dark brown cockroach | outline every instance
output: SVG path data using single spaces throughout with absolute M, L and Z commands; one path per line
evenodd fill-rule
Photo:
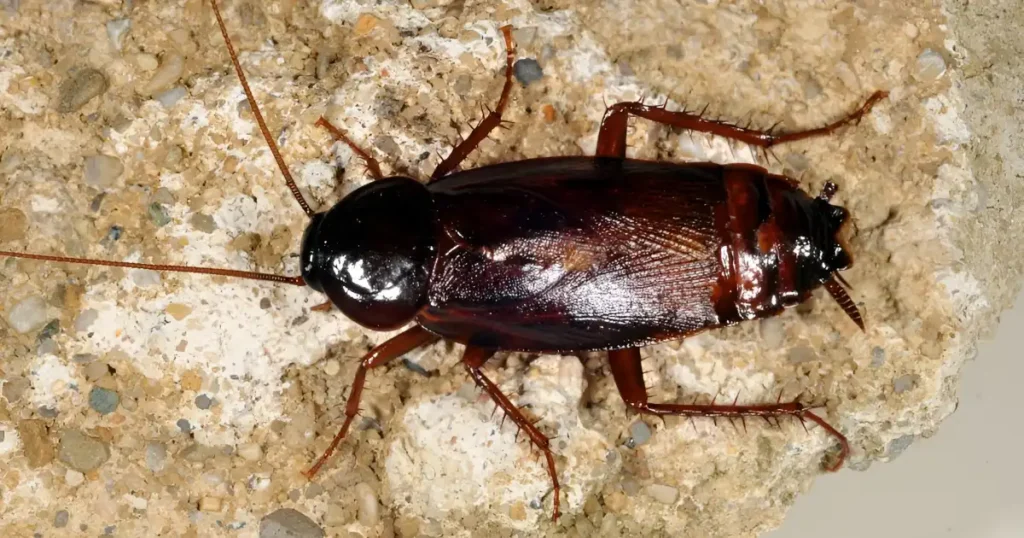
M 357 413 L 367 371 L 442 338 L 465 345 L 465 370 L 544 455 L 553 487 L 553 516 L 559 515 L 559 485 L 549 441 L 480 369 L 499 350 L 567 354 L 606 349 L 612 374 L 625 404 L 640 413 L 737 419 L 793 417 L 818 424 L 840 443 L 839 457 L 829 470 L 839 469 L 850 448 L 845 437 L 798 399 L 757 405 L 679 404 L 648 402 L 639 347 L 778 313 L 807 299 L 822 284 L 855 324 L 864 326 L 837 273 L 852 262 L 837 234 L 849 215 L 829 202 L 837 187 L 829 182 L 818 197 L 808 196 L 794 181 L 756 166 L 658 162 L 625 158 L 627 119 L 632 115 L 674 127 L 719 135 L 766 149 L 782 143 L 824 135 L 862 117 L 886 92 L 876 92 L 855 113 L 824 127 L 787 134 L 773 134 L 635 102 L 612 104 L 601 123 L 596 156 L 530 159 L 457 172 L 457 167 L 500 122 L 511 91 L 514 50 L 510 27 L 502 27 L 507 50 L 504 83 L 497 105 L 438 166 L 426 184 L 407 177 L 383 177 L 376 160 L 322 117 L 317 124 L 354 149 L 376 181 L 354 191 L 326 212 L 313 212 L 292 179 L 249 89 L 215 0 L 211 2 L 233 64 L 261 130 L 292 193 L 310 219 L 301 245 L 301 276 L 294 277 L 219 269 L 106 261 L 0 251 L 0 255 L 51 261 L 231 276 L 309 286 L 354 321 L 374 331 L 412 326 L 372 350 L 361 360 L 351 388 L 340 433 L 307 474 L 312 478 L 344 437 Z

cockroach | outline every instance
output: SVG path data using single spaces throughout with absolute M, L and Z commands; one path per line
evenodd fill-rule
M 756 130 L 640 102 L 621 102 L 609 106 L 600 127 L 595 156 L 536 158 L 459 171 L 459 164 L 496 128 L 509 101 L 515 52 L 510 26 L 501 27 L 506 49 L 504 84 L 496 106 L 438 165 L 426 183 L 404 176 L 384 177 L 376 160 L 323 117 L 316 123 L 360 156 L 375 181 L 357 189 L 326 211 L 314 213 L 296 186 L 247 83 L 216 1 L 211 0 L 215 17 L 254 116 L 292 194 L 310 219 L 301 244 L 301 277 L 212 268 L 124 262 L 2 251 L 0 255 L 48 261 L 227 276 L 306 286 L 327 296 L 326 303 L 367 329 L 381 331 L 410 327 L 370 351 L 360 361 L 347 401 L 344 422 L 328 449 L 305 474 L 312 479 L 343 439 L 357 413 L 367 371 L 441 339 L 465 345 L 462 362 L 469 375 L 526 435 L 544 457 L 553 487 L 553 516 L 558 519 L 560 486 L 549 441 L 481 370 L 498 350 L 555 354 L 606 351 L 613 379 L 627 407 L 644 414 L 774 420 L 787 416 L 816 423 L 839 442 L 838 459 L 826 469 L 838 470 L 850 450 L 846 437 L 798 399 L 755 405 L 650 403 L 641 368 L 640 347 L 746 321 L 773 316 L 804 301 L 822 285 L 860 329 L 865 325 L 839 274 L 853 262 L 839 234 L 849 215 L 846 209 L 828 203 L 838 188 L 829 181 L 817 197 L 810 196 L 793 180 L 750 164 L 678 163 L 626 158 L 627 120 L 631 115 L 681 129 L 714 134 L 762 148 L 828 134 L 859 119 L 888 94 L 878 90 L 859 109 L 824 127 L 783 134 Z

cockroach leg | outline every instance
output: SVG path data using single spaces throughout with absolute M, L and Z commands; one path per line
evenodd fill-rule
M 645 414 L 716 418 L 721 417 L 732 419 L 750 417 L 761 417 L 771 425 L 775 425 L 782 416 L 791 416 L 801 421 L 809 420 L 819 425 L 840 443 L 840 452 L 835 463 L 826 466 L 827 471 L 836 471 L 841 467 L 849 452 L 849 444 L 845 436 L 813 412 L 797 399 L 791 401 L 754 405 L 676 404 L 650 403 L 642 374 L 640 353 L 638 348 L 609 351 L 609 362 L 613 377 L 620 394 L 627 406 Z M 777 422 L 771 423 L 773 417 Z
M 766 150 L 774 145 L 830 134 L 842 126 L 858 120 L 865 114 L 880 100 L 889 94 L 885 91 L 876 91 L 858 109 L 839 120 L 822 127 L 777 135 L 771 130 L 765 131 L 743 127 L 720 121 L 703 118 L 703 113 L 693 114 L 683 111 L 669 111 L 663 108 L 644 105 L 638 102 L 620 102 L 609 107 L 600 127 L 596 155 L 600 157 L 613 157 L 624 158 L 626 153 L 627 120 L 630 115 L 644 118 L 659 123 L 689 130 L 709 133 L 740 141 Z
M 547 469 L 553 485 L 553 519 L 557 521 L 560 514 L 559 504 L 560 488 L 553 456 L 549 444 L 549 439 L 538 430 L 521 412 L 501 391 L 499 387 L 483 374 L 481 367 L 494 354 L 494 350 L 468 346 L 465 351 L 463 358 L 463 363 L 473 380 L 490 395 L 492 399 L 519 428 L 526 431 L 531 441 L 545 456 L 547 463 Z
M 506 46 L 506 59 L 505 80 L 499 101 L 494 110 L 487 114 L 465 139 L 461 141 L 437 167 L 431 176 L 431 181 L 435 181 L 455 170 L 459 165 L 488 135 L 492 130 L 500 126 L 502 122 L 501 116 L 506 106 L 512 86 L 512 78 L 515 55 L 515 47 L 511 33 L 512 27 L 508 25 L 501 28 Z
M 367 370 L 383 365 L 390 361 L 399 357 L 408 352 L 436 341 L 440 338 L 419 326 L 414 326 L 375 347 L 361 359 L 356 374 L 352 383 L 345 410 L 345 419 L 340 430 L 328 448 L 311 468 L 303 473 L 308 478 L 313 478 L 328 459 L 345 436 L 354 418 L 358 413 L 361 395 L 365 382 Z
M 347 137 L 343 131 L 332 124 L 321 116 L 315 125 L 327 129 L 335 139 L 341 141 L 350 147 L 364 162 L 372 178 L 378 180 L 382 179 L 383 175 L 380 169 L 378 161 L 366 151 L 361 148 Z
M 333 303 L 329 300 L 322 303 L 314 306 L 310 308 L 311 311 L 322 312 L 328 312 L 333 308 Z

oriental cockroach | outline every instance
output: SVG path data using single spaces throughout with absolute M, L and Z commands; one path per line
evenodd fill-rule
M 839 235 L 849 213 L 829 202 L 838 187 L 829 181 L 818 196 L 807 195 L 795 181 L 755 165 L 663 162 L 626 158 L 627 120 L 633 116 L 681 129 L 709 133 L 762 148 L 828 134 L 866 114 L 887 93 L 875 92 L 855 111 L 834 123 L 805 131 L 777 134 L 707 119 L 702 115 L 629 101 L 610 105 L 600 126 L 596 155 L 529 159 L 459 171 L 460 164 L 501 122 L 510 98 L 515 47 L 509 25 L 501 28 L 507 50 L 503 88 L 495 108 L 438 165 L 426 183 L 404 176 L 384 177 L 375 158 L 323 117 L 316 123 L 353 150 L 376 180 L 352 192 L 326 211 L 315 213 L 297 188 L 247 83 L 216 1 L 210 0 L 225 44 L 254 116 L 290 191 L 310 220 L 302 239 L 300 277 L 212 268 L 124 262 L 2 251 L 3 256 L 60 262 L 218 275 L 306 286 L 327 296 L 323 308 L 335 307 L 353 321 L 371 330 L 407 329 L 371 350 L 360 362 L 349 393 L 344 422 L 330 446 L 306 474 L 315 475 L 347 433 L 357 413 L 367 371 L 441 339 L 465 345 L 463 363 L 469 375 L 523 432 L 543 456 L 552 482 L 554 518 L 560 514 L 559 481 L 549 440 L 484 373 L 481 366 L 499 350 L 560 354 L 605 350 L 616 386 L 628 407 L 645 414 L 775 420 L 785 415 L 817 424 L 839 442 L 839 456 L 829 470 L 839 469 L 849 450 L 846 438 L 799 399 L 755 405 L 650 403 L 641 368 L 640 347 L 775 314 L 806 300 L 816 288 L 823 287 L 857 326 L 865 325 L 839 274 L 853 262 Z

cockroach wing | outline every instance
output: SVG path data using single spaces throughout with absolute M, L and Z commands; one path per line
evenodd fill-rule
M 457 173 L 429 185 L 435 201 L 439 254 L 432 271 L 428 303 L 417 319 L 424 327 L 448 339 L 481 347 L 531 351 L 574 351 L 631 347 L 687 334 L 719 323 L 711 297 L 720 268 L 716 217 L 725 199 L 720 166 L 576 157 L 531 160 L 491 166 Z

